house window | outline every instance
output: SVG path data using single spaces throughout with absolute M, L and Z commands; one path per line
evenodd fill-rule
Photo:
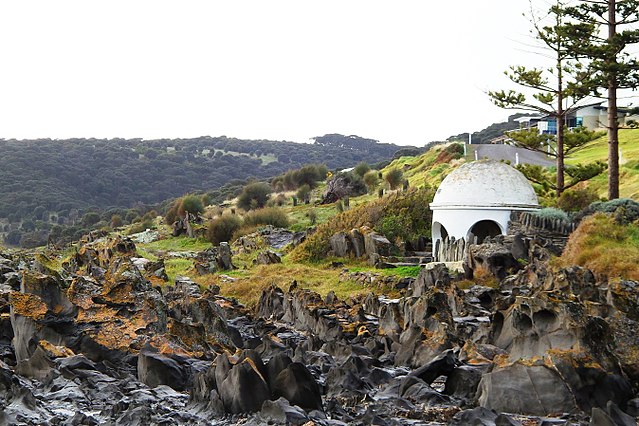
M 552 120 L 554 121 L 548 121 L 547 124 L 548 124 L 547 129 L 545 133 L 554 134 L 558 133 L 557 132 L 557 126 L 556 121 Z

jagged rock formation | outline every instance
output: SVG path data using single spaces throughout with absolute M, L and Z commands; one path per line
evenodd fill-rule
M 541 424 L 541 418 L 554 415 L 553 424 L 631 424 L 638 412 L 639 361 L 636 355 L 639 283 L 628 281 L 598 282 L 589 271 L 576 267 L 554 271 L 547 265 L 548 252 L 532 243 L 527 248 L 528 264 L 504 270 L 507 275 L 496 288 L 475 285 L 462 289 L 443 263 L 422 270 L 418 278 L 402 283 L 402 297 L 391 299 L 372 293 L 345 301 L 330 293 L 326 298 L 292 284 L 287 292 L 274 285 L 265 290 L 253 312 L 184 276 L 161 289 L 155 283 L 158 266 L 137 261 L 134 243 L 125 238 L 105 239 L 96 235 L 86 240 L 60 270 L 45 256 L 25 257 L 0 255 L 0 424 L 290 424 L 342 425 L 347 424 L 479 424 L 494 425 Z

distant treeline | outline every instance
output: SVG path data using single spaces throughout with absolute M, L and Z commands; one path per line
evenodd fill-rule
M 136 207 L 154 205 L 190 192 L 210 192 L 232 182 L 243 182 L 250 178 L 266 179 L 310 163 L 324 164 L 331 169 L 351 167 L 362 161 L 373 163 L 387 160 L 402 147 L 356 136 L 346 136 L 333 134 L 314 138 L 314 143 L 310 144 L 263 140 L 243 140 L 224 137 L 203 137 L 188 139 L 166 139 L 148 140 L 136 139 L 0 140 L 0 233 L 5 235 L 11 231 L 26 232 L 45 231 L 53 224 L 66 225 L 79 223 L 87 212 Z M 12 232 L 12 244 L 19 236 Z
M 508 117 L 508 121 L 490 124 L 491 125 L 480 131 L 472 133 L 472 144 L 484 144 L 489 143 L 492 139 L 503 136 L 506 131 L 518 129 L 520 125 L 515 119 L 532 114 L 517 113 Z M 461 133 L 461 134 L 450 136 L 446 141 L 460 141 L 467 142 L 469 133 Z

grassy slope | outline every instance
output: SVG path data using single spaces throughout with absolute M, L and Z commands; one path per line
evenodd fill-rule
M 364 262 L 350 259 L 330 259 L 317 263 L 302 263 L 294 261 L 285 256 L 281 265 L 253 266 L 252 261 L 258 252 L 234 256 L 233 261 L 239 269 L 219 274 L 211 274 L 203 276 L 195 276 L 192 259 L 171 258 L 165 261 L 167 272 L 171 283 L 177 275 L 188 275 L 204 286 L 215 284 L 220 286 L 222 294 L 233 297 L 250 306 L 257 303 L 262 290 L 272 284 L 278 285 L 286 290 L 295 279 L 300 287 L 311 289 L 324 296 L 332 289 L 340 299 L 372 291 L 352 281 L 340 279 L 341 268 L 330 268 L 331 260 L 339 260 L 344 262 L 346 268 L 353 272 L 370 271 L 384 275 L 407 276 L 417 276 L 419 268 L 400 268 L 388 270 L 375 270 Z M 455 167 L 455 164 L 435 164 L 445 159 L 441 158 L 441 146 L 417 157 L 402 157 L 394 161 L 381 172 L 385 173 L 392 168 L 401 168 L 411 187 L 437 187 L 446 174 Z M 186 237 L 170 237 L 168 227 L 162 227 L 161 232 L 167 237 L 156 242 L 138 245 L 138 252 L 141 256 L 154 260 L 163 254 L 169 252 L 194 252 L 201 251 L 211 246 L 209 242 L 199 239 L 190 239 Z M 307 214 L 313 209 L 317 215 L 317 224 L 324 223 L 339 213 L 335 204 L 324 205 L 304 204 L 292 206 L 290 194 L 287 194 L 287 204 L 283 206 L 291 221 L 291 228 L 297 230 L 305 229 L 311 224 Z M 350 199 L 351 209 L 377 200 L 377 192 Z M 324 183 L 314 190 L 313 199 L 319 199 L 324 189 Z M 223 275 L 229 276 L 235 280 L 230 280 Z M 393 289 L 388 289 L 389 294 L 393 293 Z
M 613 217 L 599 213 L 595 215 L 585 219 L 571 236 L 562 256 L 559 261 L 562 266 L 578 265 L 588 268 L 598 275 L 602 275 L 612 278 L 622 277 L 626 279 L 639 280 L 639 265 L 637 261 L 639 257 L 639 224 L 622 225 L 615 223 Z
M 620 166 L 620 193 L 621 197 L 639 200 L 639 129 L 622 129 L 619 133 L 620 148 L 622 156 L 622 162 Z M 583 150 L 579 151 L 569 158 L 567 164 L 586 163 L 598 160 L 606 162 L 608 154 L 607 136 L 604 136 L 588 144 Z M 589 182 L 589 186 L 594 189 L 599 195 L 603 197 L 607 196 L 607 174 L 605 173 L 594 178 Z

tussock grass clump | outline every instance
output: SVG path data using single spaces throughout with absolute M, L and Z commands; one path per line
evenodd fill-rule
M 613 216 L 602 213 L 597 213 L 584 219 L 570 237 L 563 254 L 560 259 L 560 264 L 565 267 L 573 265 L 583 266 L 591 270 L 600 277 L 615 278 L 619 277 L 634 280 L 639 280 L 639 234 L 639 223 L 635 222 L 627 224 L 619 224 Z
M 268 207 L 265 208 L 248 212 L 244 215 L 244 226 L 248 226 L 271 225 L 275 227 L 284 228 L 289 227 L 289 222 L 287 214 L 283 210 L 276 207 Z

